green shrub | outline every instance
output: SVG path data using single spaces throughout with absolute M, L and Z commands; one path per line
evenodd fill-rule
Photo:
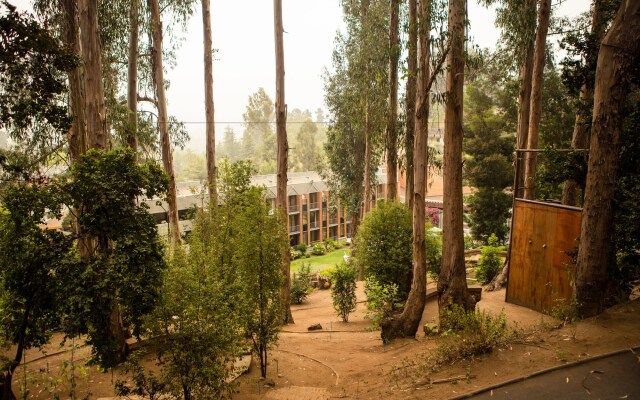
M 498 246 L 498 238 L 493 233 L 488 240 L 489 246 L 483 246 L 481 252 L 481 257 L 475 270 L 475 278 L 482 284 L 487 284 L 501 271 L 503 262 L 498 253 L 505 250 L 503 246 Z
M 305 253 L 305 258 L 309 258 L 312 256 L 308 253 Z
M 311 253 L 314 255 L 318 256 L 320 255 L 324 255 L 326 251 L 324 245 L 321 243 L 315 243 L 313 247 Z
M 427 224 L 426 229 L 425 227 L 426 261 L 427 271 L 429 275 L 433 280 L 437 280 L 440 274 L 442 255 L 442 235 L 441 231 L 433 231 L 431 224 Z
M 335 266 L 333 267 L 329 267 L 319 272 L 319 275 L 323 277 L 327 277 L 330 278 L 332 274 L 333 274 L 337 267 Z
M 466 311 L 461 307 L 455 305 L 450 309 L 445 311 L 440 323 L 443 336 L 438 344 L 432 361 L 436 364 L 447 364 L 462 359 L 466 359 L 490 352 L 496 347 L 505 343 L 514 336 L 517 332 L 508 330 L 504 311 L 496 316 L 480 311 Z
M 399 301 L 397 284 L 382 284 L 371 277 L 365 278 L 365 293 L 367 297 L 367 312 L 365 317 L 372 321 L 373 329 L 378 330 L 384 322 L 391 319 L 395 310 L 402 307 L 402 302 Z
M 395 202 L 380 201 L 364 220 L 358 230 L 357 245 L 358 262 L 364 267 L 365 277 L 369 277 L 384 286 L 395 285 L 398 297 L 401 301 L 406 299 L 411 286 L 412 270 L 412 215 L 405 205 Z
M 307 248 L 308 248 L 307 244 L 303 243 L 299 243 L 297 247 L 299 252 L 300 251 L 302 254 L 306 254 Z
M 302 263 L 302 264 L 298 273 L 294 273 L 291 283 L 290 291 L 291 301 L 294 304 L 301 304 L 307 297 L 311 293 L 312 289 L 311 284 L 311 265 L 308 263 Z
M 302 253 L 301 252 L 296 250 L 292 247 L 290 250 L 291 260 L 294 260 L 302 257 Z
M 331 274 L 332 283 L 331 294 L 334 308 L 344 322 L 348 322 L 348 317 L 351 312 L 355 311 L 357 302 L 356 301 L 356 282 L 357 272 L 355 267 L 343 263 L 335 268 Z

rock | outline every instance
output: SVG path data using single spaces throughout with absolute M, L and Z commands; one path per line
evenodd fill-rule
M 264 387 L 272 387 L 276 386 L 276 384 L 274 380 L 270 378 L 265 380 Z
M 437 335 L 439 332 L 439 327 L 437 324 L 433 323 L 425 323 L 423 327 L 424 332 L 426 336 L 430 336 Z
M 308 327 L 308 331 L 322 330 L 323 329 L 321 324 L 317 323 L 319 324 L 315 324 Z

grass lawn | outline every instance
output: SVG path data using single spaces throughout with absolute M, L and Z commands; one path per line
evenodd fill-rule
M 342 248 L 321 256 L 312 256 L 309 258 L 301 258 L 291 262 L 291 273 L 297 273 L 299 270 L 302 263 L 311 263 L 311 272 L 314 273 L 321 271 L 327 268 L 332 267 L 343 262 L 343 258 L 344 254 L 351 255 L 351 250 L 347 247 Z

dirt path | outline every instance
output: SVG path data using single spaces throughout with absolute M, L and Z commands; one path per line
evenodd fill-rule
M 505 292 L 483 292 L 478 308 L 495 314 L 504 311 L 511 326 L 517 325 L 529 333 L 519 342 L 472 360 L 444 366 L 436 371 L 424 369 L 425 361 L 436 349 L 436 341 L 420 332 L 417 339 L 398 340 L 383 346 L 379 332 L 370 331 L 370 322 L 366 320 L 363 288 L 359 283 L 357 292 L 358 304 L 348 323 L 340 322 L 332 308 L 330 291 L 314 291 L 304 304 L 292 307 L 295 324 L 286 326 L 280 336 L 279 345 L 271 352 L 268 378 L 275 383 L 275 387 L 265 387 L 265 382 L 259 380 L 259 368 L 254 364 L 249 373 L 240 378 L 235 399 L 320 399 L 339 398 L 362 399 L 420 399 L 424 398 L 443 399 L 471 392 L 544 369 L 596 355 L 640 345 L 640 300 L 620 305 L 596 317 L 562 329 L 550 329 L 556 322 L 540 313 L 504 302 Z M 61 336 L 55 335 L 45 355 L 35 349 L 27 351 L 27 364 L 18 369 L 14 386 L 18 394 L 26 373 L 29 384 L 29 399 L 50 399 L 49 389 L 56 385 L 64 398 L 71 385 L 68 378 L 69 365 L 70 353 L 58 345 Z M 76 371 L 78 398 L 100 399 L 114 396 L 113 383 L 121 377 L 119 370 L 105 374 L 94 367 L 82 367 Z M 437 302 L 432 298 L 427 304 L 422 323 L 437 320 Z M 470 377 L 457 382 L 429 385 L 426 379 L 441 379 L 455 376 Z M 90 355 L 89 347 L 80 347 L 73 353 L 79 364 Z M 324 330 L 308 333 L 306 327 L 318 323 L 322 324 Z
M 401 399 L 426 398 L 447 398 L 469 392 L 556 365 L 623 348 L 640 345 L 640 301 L 624 304 L 608 311 L 597 318 L 583 321 L 573 326 L 560 329 L 549 329 L 558 322 L 538 312 L 504 302 L 505 291 L 483 293 L 479 309 L 495 314 L 504 311 L 511 326 L 516 325 L 526 332 L 529 343 L 515 343 L 469 362 L 446 366 L 436 372 L 423 370 L 420 366 L 436 347 L 435 340 L 419 333 L 417 340 L 397 340 L 385 346 L 380 339 L 379 332 L 368 331 L 370 324 L 365 318 L 364 292 L 359 284 L 357 294 L 359 303 L 356 312 L 351 315 L 348 323 L 339 322 L 332 309 L 330 291 L 314 291 L 305 304 L 291 308 L 296 324 L 287 326 L 281 334 L 279 346 L 274 350 L 268 378 L 274 381 L 275 387 L 267 387 L 259 379 L 259 369 L 255 365 L 249 373 L 241 378 L 236 399 L 317 399 L 340 398 L 369 399 L 396 398 Z M 446 378 L 459 375 L 472 377 L 468 380 L 434 385 L 425 384 L 426 378 L 435 379 Z M 432 298 L 428 303 L 423 316 L 423 322 L 437 320 L 437 302 Z M 307 327 L 317 323 L 323 324 L 323 331 L 307 333 Z

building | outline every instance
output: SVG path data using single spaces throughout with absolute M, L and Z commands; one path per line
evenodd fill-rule
M 309 245 L 321 242 L 326 238 L 338 239 L 351 237 L 351 217 L 339 203 L 330 204 L 328 186 L 317 172 L 308 172 L 288 173 L 288 220 L 290 244 L 294 246 L 303 243 Z M 201 182 L 182 182 L 177 184 L 179 218 L 181 232 L 186 233 L 191 231 L 191 215 L 194 207 L 202 207 L 208 203 L 208 196 L 203 192 Z M 168 204 L 164 201 L 155 199 L 146 201 L 150 208 L 149 212 L 153 215 L 156 220 L 161 235 L 166 235 L 168 227 Z M 252 177 L 252 185 L 265 187 L 267 197 L 271 203 L 272 207 L 275 206 L 277 179 L 275 174 L 261 175 Z M 383 185 L 379 185 L 377 193 L 379 197 Z

